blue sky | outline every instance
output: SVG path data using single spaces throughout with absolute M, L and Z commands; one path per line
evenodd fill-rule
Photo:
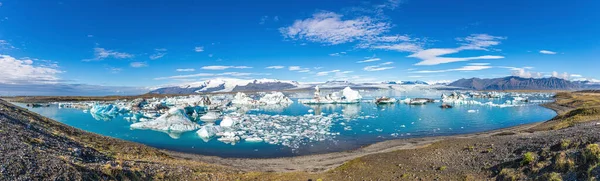
M 268 78 L 306 82 L 320 82 L 330 80 L 348 80 L 358 82 L 376 82 L 390 80 L 415 80 L 436 81 L 475 77 L 489 78 L 513 75 L 527 77 L 543 77 L 554 76 L 572 80 L 599 79 L 600 27 L 600 2 L 595 0 L 569 1 L 532 1 L 512 0 L 492 1 L 468 0 L 452 1 L 440 0 L 318 1 L 314 0 L 288 1 L 203 1 L 79 0 L 0 0 L 0 65 L 4 73 L 0 77 L 0 84 L 52 84 L 56 83 L 147 87 L 197 81 L 219 77 L 242 78 Z

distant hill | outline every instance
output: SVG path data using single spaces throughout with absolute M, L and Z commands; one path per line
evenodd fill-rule
M 510 77 L 487 79 L 474 78 L 468 79 L 461 79 L 451 83 L 447 85 L 450 86 L 459 87 L 477 90 L 576 90 L 585 87 L 585 85 L 554 77 L 546 78 L 525 78 L 514 76 L 508 76 Z

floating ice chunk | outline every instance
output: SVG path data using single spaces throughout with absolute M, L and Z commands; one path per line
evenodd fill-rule
M 223 136 L 217 139 L 220 141 L 223 142 L 236 142 L 240 140 L 240 137 L 235 134 L 236 133 L 230 132 L 225 132 L 221 134 Z
M 384 97 L 379 97 L 381 98 L 376 98 L 375 103 L 378 104 L 391 104 L 396 102 L 398 101 L 394 98 Z
M 201 120 L 207 122 L 212 122 L 218 119 L 219 119 L 220 115 L 218 112 L 212 111 L 210 111 L 208 112 L 204 115 L 200 117 Z
M 258 104 L 258 101 L 256 101 L 249 97 L 244 93 L 242 92 L 238 92 L 234 97 L 234 98 L 231 102 L 232 104 L 245 105 L 251 105 Z
M 313 109 L 309 109 L 308 111 L 309 113 L 313 113 L 315 111 Z
M 179 108 L 171 108 L 167 113 L 154 120 L 150 121 L 134 123 L 129 127 L 136 129 L 148 129 L 169 132 L 182 132 L 191 131 L 200 128 L 199 125 L 191 121 L 187 115 L 186 115 L 184 110 Z
M 208 140 L 209 139 L 216 135 L 217 133 L 221 131 L 221 127 L 220 126 L 216 126 L 211 124 L 212 125 L 206 125 L 201 127 L 201 129 L 196 132 L 200 138 Z
M 109 120 L 113 118 L 118 114 L 127 112 L 127 110 L 125 109 L 118 108 L 118 107 L 112 104 L 100 105 L 102 104 L 95 104 L 89 111 L 91 115 L 98 120 Z
M 237 120 L 233 118 L 230 116 L 224 116 L 222 121 L 220 122 L 220 126 L 223 127 L 227 128 L 231 127 L 236 124 L 237 124 Z
M 248 142 L 262 142 L 263 140 L 262 138 L 254 137 L 249 137 L 245 138 L 245 141 Z
M 349 87 L 347 87 L 343 89 L 342 92 L 343 95 L 346 100 L 351 102 L 356 101 L 361 101 L 359 100 L 363 98 L 362 97 L 358 91 L 353 90 Z
M 289 104 L 293 103 L 293 101 L 280 92 L 272 92 L 272 93 L 264 95 L 262 98 L 260 98 L 259 102 L 262 103 L 269 105 L 270 104 Z
M 466 112 L 471 113 L 475 113 L 479 110 L 469 110 Z

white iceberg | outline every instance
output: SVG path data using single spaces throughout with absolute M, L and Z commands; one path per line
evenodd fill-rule
M 234 98 L 231 102 L 232 104 L 243 105 L 254 105 L 259 103 L 246 95 L 246 94 L 242 92 L 238 92 L 234 97 Z
M 213 137 L 222 130 L 220 126 L 216 126 L 211 124 L 212 125 L 206 125 L 201 127 L 201 129 L 196 132 L 197 134 L 200 138 L 208 140 Z
M 349 102 L 360 101 L 361 98 L 362 100 L 362 97 L 359 92 L 351 89 L 350 87 L 347 87 L 342 90 L 342 95 L 345 96 L 341 99 L 344 99 Z
M 171 108 L 167 113 L 162 115 L 156 119 L 151 121 L 141 122 L 135 123 L 129 126 L 135 129 L 148 129 L 167 132 L 185 132 L 195 130 L 201 127 L 199 125 L 191 121 L 189 117 L 186 115 L 184 110 L 179 108 Z
M 226 128 L 228 128 L 233 126 L 238 123 L 237 118 L 234 118 L 230 116 L 224 116 L 222 121 L 220 122 L 220 126 Z
M 207 122 L 213 122 L 218 119 L 220 118 L 220 113 L 219 113 L 215 111 L 210 111 L 208 112 L 204 115 L 200 117 L 200 120 Z
M 269 105 L 274 104 L 289 104 L 293 103 L 293 101 L 280 92 L 272 92 L 272 93 L 264 95 L 262 98 L 260 98 L 259 102 L 262 103 Z

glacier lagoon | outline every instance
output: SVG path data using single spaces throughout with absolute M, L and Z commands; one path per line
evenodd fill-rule
M 297 119 L 275 125 L 271 124 L 261 127 L 267 129 L 271 126 L 286 127 L 290 129 L 318 129 L 326 133 L 311 133 L 311 137 L 300 137 L 292 141 L 276 142 L 239 140 L 232 142 L 219 141 L 215 136 L 211 139 L 203 139 L 198 136 L 197 130 L 179 133 L 168 133 L 154 130 L 132 129 L 131 125 L 136 121 L 128 121 L 132 113 L 119 114 L 109 118 L 100 118 L 92 116 L 88 110 L 61 108 L 56 104 L 52 104 L 48 107 L 28 107 L 20 103 L 16 104 L 42 115 L 83 130 L 103 135 L 144 144 L 158 148 L 188 153 L 225 157 L 254 158 L 265 158 L 284 157 L 325 153 L 350 150 L 385 140 L 475 133 L 548 120 L 557 114 L 552 110 L 539 106 L 539 102 L 546 102 L 551 100 L 550 96 L 529 95 L 528 102 L 510 104 L 506 102 L 516 99 L 508 95 L 501 98 L 469 98 L 470 101 L 488 104 L 455 104 L 449 109 L 441 109 L 442 102 L 436 102 L 420 105 L 412 105 L 401 103 L 377 105 L 373 101 L 376 97 L 387 96 L 402 100 L 408 98 L 427 98 L 439 100 L 442 93 L 450 94 L 450 92 L 436 91 L 421 91 L 409 92 L 387 91 L 362 91 L 363 100 L 355 104 L 302 104 L 297 100 L 311 97 L 311 92 L 290 93 L 293 103 L 288 105 L 251 106 L 238 109 L 235 114 L 241 113 L 241 118 L 268 119 L 275 119 L 282 115 Z M 312 122 L 299 123 L 307 115 L 321 115 L 331 118 L 323 127 L 315 128 Z M 284 132 L 274 129 L 274 134 L 280 136 L 290 136 Z M 193 121 L 199 126 L 213 124 L 200 121 Z M 220 125 L 218 119 L 214 125 Z

